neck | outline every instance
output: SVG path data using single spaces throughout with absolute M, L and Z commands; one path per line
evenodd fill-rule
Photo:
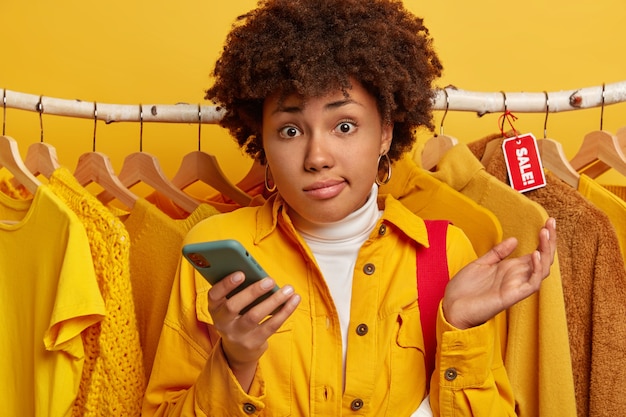
M 303 218 L 297 213 L 291 213 L 291 218 L 296 229 L 307 239 L 325 241 L 328 243 L 345 241 L 347 239 L 352 239 L 356 236 L 363 234 L 367 236 L 380 216 L 380 212 L 377 205 L 377 193 L 378 187 L 374 184 L 368 197 L 364 205 L 341 220 L 330 223 L 318 223 Z

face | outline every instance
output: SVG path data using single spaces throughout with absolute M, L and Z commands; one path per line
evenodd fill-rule
M 263 117 L 263 144 L 272 179 L 289 207 L 307 220 L 322 223 L 334 222 L 342 219 L 359 208 L 365 203 L 377 175 L 379 155 L 388 151 L 391 143 L 393 126 L 381 120 L 376 101 L 359 83 L 353 81 L 351 89 L 347 90 L 347 97 L 341 89 L 321 97 L 309 98 L 293 95 L 280 102 L 278 97 L 270 97 L 264 102 Z

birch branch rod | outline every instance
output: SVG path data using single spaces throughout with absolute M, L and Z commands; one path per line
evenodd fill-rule
M 551 113 L 578 110 L 626 102 L 626 80 L 603 85 L 553 92 L 548 92 L 548 108 L 546 104 L 546 92 L 478 92 L 459 89 L 452 86 L 437 90 L 434 102 L 434 110 L 440 110 L 476 112 L 479 116 L 490 113 L 500 113 L 506 110 L 523 113 L 545 113 L 547 108 Z M 42 96 L 2 89 L 2 103 L 3 107 L 54 115 L 104 121 L 108 123 L 119 122 L 134 122 L 189 123 L 218 124 L 223 114 L 223 110 L 216 106 L 201 106 L 197 104 L 117 104 L 99 103 Z

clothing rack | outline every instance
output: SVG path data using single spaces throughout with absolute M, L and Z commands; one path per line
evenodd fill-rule
M 490 113 L 512 112 L 531 113 L 562 112 L 597 107 L 626 102 L 626 80 L 618 82 L 583 88 L 553 92 L 481 92 L 464 90 L 451 86 L 437 90 L 434 102 L 434 110 L 443 110 L 475 112 L 480 116 Z M 108 123 L 119 122 L 146 122 L 218 124 L 224 111 L 218 106 L 204 106 L 197 104 L 180 103 L 171 105 L 167 104 L 113 104 L 74 100 L 42 96 L 2 89 L 2 104 L 4 109 L 13 108 L 47 114 L 104 121 Z

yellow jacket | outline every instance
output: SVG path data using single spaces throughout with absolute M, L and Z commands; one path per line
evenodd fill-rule
M 279 331 L 269 339 L 269 347 L 261 359 L 249 393 L 242 390 L 227 364 L 207 308 L 207 293 L 210 286 L 185 260 L 180 263 L 144 403 L 143 416 L 335 416 L 348 415 L 401 417 L 410 415 L 427 394 L 422 338 L 416 287 L 415 243 L 428 245 L 428 238 L 423 221 L 392 197 L 379 197 L 378 202 L 384 213 L 360 252 L 355 266 L 350 327 L 369 330 L 350 333 L 348 343 L 345 384 L 343 378 L 341 337 L 337 314 L 328 289 L 311 252 L 293 227 L 282 199 L 278 196 L 270 199 L 264 206 L 244 208 L 231 213 L 213 216 L 197 224 L 187 236 L 186 243 L 227 238 L 238 238 L 280 286 L 290 283 L 302 297 L 299 307 Z M 501 357 L 503 315 L 478 327 L 462 331 L 455 329 L 444 320 L 440 306 L 437 327 L 437 365 L 431 381 L 431 405 L 435 414 L 444 416 L 461 415 L 500 416 L 514 415 L 512 394 Z M 451 276 L 475 257 L 471 244 L 461 230 L 451 225 L 447 237 L 449 269 Z

